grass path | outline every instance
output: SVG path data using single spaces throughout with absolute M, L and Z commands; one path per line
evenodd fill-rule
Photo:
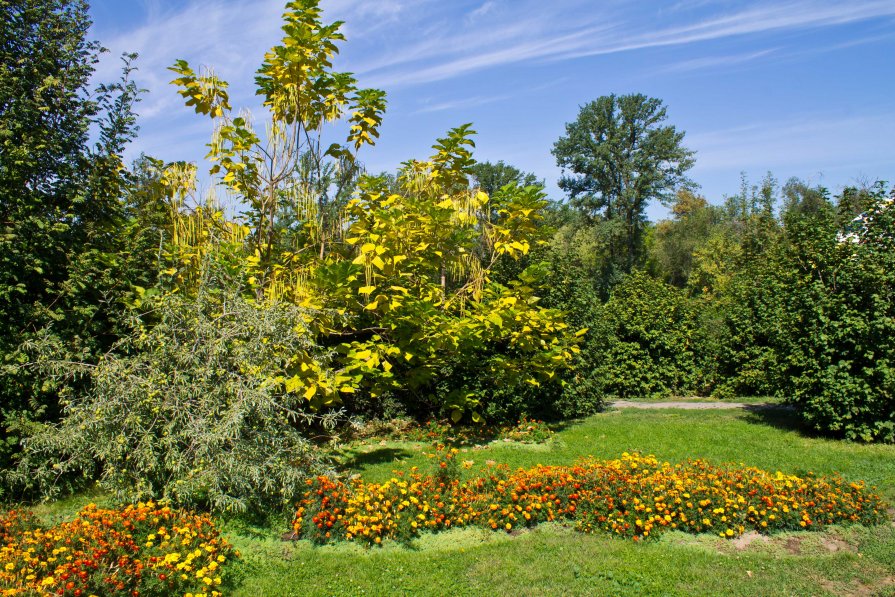
M 657 402 L 649 401 L 641 401 L 620 400 L 609 403 L 609 407 L 620 409 L 628 408 L 645 409 L 672 409 L 695 410 L 724 410 L 750 408 L 756 409 L 767 408 L 785 408 L 787 407 L 769 403 L 763 404 L 723 401 L 712 402 L 704 401 L 661 401 Z

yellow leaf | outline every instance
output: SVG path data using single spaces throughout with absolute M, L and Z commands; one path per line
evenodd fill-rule
M 453 201 L 449 198 L 448 198 L 437 204 L 437 207 L 442 208 L 452 208 L 453 206 Z
M 291 393 L 298 389 L 301 385 L 301 381 L 298 376 L 294 376 L 286 381 L 285 386 L 286 392 Z
M 376 245 L 372 243 L 365 243 L 361 248 L 361 252 L 364 254 L 374 252 L 376 249 Z
M 317 386 L 313 383 L 307 390 L 304 395 L 305 399 L 309 400 L 316 394 L 317 390 Z
M 364 286 L 358 289 L 358 294 L 366 294 L 368 295 L 377 289 L 375 286 Z
M 373 265 L 374 265 L 380 270 L 384 269 L 385 265 L 384 260 L 383 262 L 382 258 L 377 255 L 372 260 Z
M 589 329 L 590 328 L 583 328 L 574 333 L 576 337 L 580 337 L 587 333 Z
M 347 386 L 342 386 L 339 391 L 343 393 L 355 393 L 355 389 L 353 387 L 349 386 L 345 385 Z

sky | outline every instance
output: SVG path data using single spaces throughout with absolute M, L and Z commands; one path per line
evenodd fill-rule
M 895 0 L 777 0 L 746 2 L 727 0 L 322 0 L 324 22 L 342 20 L 345 37 L 334 67 L 354 73 L 360 87 L 378 87 L 388 93 L 388 106 L 378 144 L 360 154 L 369 172 L 394 171 L 403 160 L 429 157 L 433 142 L 451 128 L 471 121 L 477 133 L 475 158 L 481 161 L 504 161 L 545 180 L 551 199 L 564 199 L 556 183 L 561 173 L 550 150 L 583 105 L 607 94 L 641 93 L 661 99 L 667 108 L 667 123 L 685 132 L 684 145 L 698 153 L 690 176 L 713 204 L 739 191 L 741 172 L 756 184 L 770 171 L 781 183 L 794 176 L 837 192 L 844 186 L 881 179 L 895 183 Z M 134 158 L 142 152 L 164 160 L 201 160 L 211 133 L 211 122 L 183 105 L 166 68 L 182 57 L 195 67 L 208 66 L 230 83 L 231 104 L 260 113 L 252 80 L 266 50 L 279 42 L 284 0 L 92 0 L 93 37 L 110 50 L 98 67 L 97 80 L 116 80 L 122 52 L 138 52 L 136 80 L 147 91 L 138 107 L 140 132 L 127 157 Z M 662 206 L 652 205 L 647 213 L 654 221 L 668 213 Z

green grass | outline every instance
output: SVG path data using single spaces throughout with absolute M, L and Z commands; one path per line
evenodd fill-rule
M 895 594 L 895 526 L 887 524 L 872 528 L 834 528 L 818 533 L 786 533 L 742 547 L 719 538 L 671 533 L 654 542 L 640 544 L 598 535 L 584 535 L 553 523 L 515 536 L 467 528 L 420 538 L 410 548 L 391 543 L 371 550 L 354 544 L 314 547 L 305 541 L 286 542 L 239 533 L 230 534 L 246 560 L 245 579 L 237 595 L 443 595 L 508 594 L 521 595 L 679 595 L 702 594 L 754 595 Z M 490 460 L 518 467 L 546 464 L 567 464 L 583 456 L 614 458 L 624 451 L 641 451 L 674 462 L 697 457 L 719 462 L 737 462 L 785 472 L 840 473 L 849 480 L 863 479 L 875 485 L 890 503 L 895 503 L 895 446 L 861 445 L 811 437 L 799 432 L 793 415 L 782 410 L 727 411 L 641 410 L 612 411 L 563 426 L 554 438 L 542 445 L 524 445 L 498 441 L 481 447 L 464 447 L 460 459 L 475 461 L 477 467 Z M 373 441 L 349 446 L 341 452 L 345 467 L 369 480 L 385 480 L 394 470 L 427 465 L 430 446 L 422 443 Z
M 249 561 L 249 576 L 237 595 L 250 596 L 323 595 L 445 595 L 709 595 L 811 595 L 862 592 L 869 595 L 884 590 L 894 573 L 890 550 L 895 543 L 895 529 L 838 529 L 837 539 L 850 547 L 833 552 L 823 544 L 831 535 L 796 533 L 774 537 L 770 542 L 740 550 L 721 539 L 672 533 L 657 542 L 642 544 L 595 535 L 584 535 L 557 525 L 546 525 L 517 536 L 470 530 L 455 531 L 422 539 L 414 551 L 394 545 L 379 549 L 365 549 L 351 545 L 316 548 L 300 543 L 258 542 L 240 545 Z
M 718 463 L 731 462 L 795 474 L 811 471 L 820 474 L 840 473 L 849 480 L 864 480 L 876 486 L 889 503 L 895 503 L 895 446 L 858 444 L 813 437 L 798 432 L 797 418 L 788 411 L 780 409 L 694 411 L 675 409 L 649 410 L 626 409 L 611 411 L 563 426 L 555 436 L 545 444 L 519 444 L 496 441 L 482 448 L 462 448 L 461 460 L 473 460 L 478 466 L 490 460 L 517 468 L 545 464 L 569 464 L 582 457 L 616 458 L 623 452 L 639 451 L 672 462 L 680 462 L 692 458 L 704 458 Z M 427 466 L 426 452 L 431 452 L 431 446 L 421 443 L 399 442 L 357 444 L 344 452 L 344 463 L 368 480 L 381 481 L 391 477 L 393 470 Z
M 286 520 L 274 528 L 253 528 L 232 523 L 223 525 L 227 536 L 243 554 L 242 582 L 235 594 L 255 597 L 299 595 L 472 595 L 485 594 L 542 595 L 681 595 L 704 594 L 747 595 L 895 595 L 895 524 L 872 527 L 835 527 L 823 532 L 778 534 L 743 546 L 711 536 L 691 536 L 673 531 L 646 545 L 600 535 L 585 535 L 555 523 L 513 535 L 476 529 L 462 529 L 421 537 L 408 548 L 388 541 L 382 549 L 349 544 L 315 547 L 306 541 L 287 542 L 277 539 L 287 528 Z M 849 480 L 863 479 L 874 485 L 890 504 L 895 504 L 895 446 L 855 444 L 819 438 L 802 433 L 792 413 L 779 409 L 727 410 L 615 410 L 559 426 L 555 437 L 543 444 L 521 444 L 499 441 L 463 449 L 459 459 L 475 461 L 469 475 L 491 460 L 514 468 L 545 464 L 569 464 L 582 457 L 616 458 L 623 452 L 641 451 L 672 462 L 696 458 L 745 464 L 790 473 L 839 473 Z M 370 440 L 346 445 L 339 454 L 345 470 L 379 482 L 392 476 L 394 469 L 427 468 L 432 445 L 416 442 Z M 36 508 L 38 515 L 48 522 L 67 518 L 88 502 L 106 503 L 103 495 L 95 492 Z

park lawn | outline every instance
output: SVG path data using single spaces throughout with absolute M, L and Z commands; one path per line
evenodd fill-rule
M 526 594 L 646 594 L 817 595 L 828 594 L 895 595 L 895 526 L 889 523 L 872 528 L 834 527 L 826 531 L 779 534 L 744 544 L 709 536 L 691 536 L 675 532 L 642 545 L 601 535 L 585 535 L 554 523 L 512 535 L 469 528 L 421 537 L 410 548 L 392 543 L 372 550 L 350 543 L 316 548 L 306 541 L 284 542 L 271 537 L 273 530 L 231 531 L 230 538 L 244 555 L 244 579 L 238 595 Z M 889 503 L 895 503 L 895 446 L 854 444 L 811 437 L 800 432 L 793 414 L 781 409 L 744 411 L 642 410 L 611 411 L 562 426 L 549 442 L 532 445 L 503 442 L 461 447 L 461 459 L 475 462 L 470 474 L 489 460 L 518 468 L 542 464 L 569 464 L 582 457 L 616 458 L 623 452 L 640 451 L 674 463 L 693 458 L 739 463 L 787 473 L 839 473 L 849 480 L 862 479 L 875 486 Z M 343 451 L 343 466 L 370 481 L 391 478 L 393 469 L 427 468 L 431 444 L 376 440 L 356 444 Z
M 586 535 L 555 523 L 512 534 L 474 529 L 460 529 L 419 538 L 410 548 L 389 542 L 382 548 L 367 548 L 351 543 L 316 547 L 305 541 L 282 541 L 277 538 L 288 528 L 287 520 L 273 526 L 256 528 L 225 523 L 226 535 L 244 555 L 238 596 L 328 595 L 558 594 L 665 595 L 716 594 L 743 595 L 895 595 L 895 526 L 889 523 L 872 528 L 835 526 L 823 532 L 781 533 L 743 545 L 708 535 L 692 536 L 673 531 L 643 545 L 598 534 Z M 569 464 L 582 457 L 615 458 L 623 452 L 641 451 L 671 462 L 697 458 L 750 465 L 790 473 L 842 474 L 847 480 L 867 480 L 891 504 L 895 504 L 895 446 L 857 444 L 813 437 L 799 431 L 796 418 L 785 410 L 612 410 L 583 420 L 559 425 L 555 436 L 542 445 L 495 441 L 483 446 L 461 446 L 460 459 L 474 461 L 470 474 L 490 460 L 516 468 L 544 464 Z M 370 481 L 385 481 L 396 470 L 430 466 L 431 443 L 374 440 L 354 443 L 341 450 L 343 467 Z M 34 509 L 47 522 L 69 519 L 88 502 L 107 503 L 103 493 L 83 494 Z

